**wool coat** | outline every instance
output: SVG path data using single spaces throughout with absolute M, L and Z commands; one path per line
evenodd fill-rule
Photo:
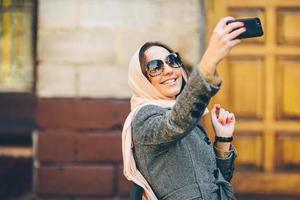
M 237 155 L 235 149 L 227 159 L 222 159 L 216 156 L 212 143 L 209 139 L 203 127 L 199 124 L 199 120 L 210 100 L 219 90 L 221 84 L 217 85 L 211 84 L 196 67 L 191 74 L 188 81 L 181 93 L 177 96 L 175 105 L 171 108 L 165 108 L 155 105 L 147 105 L 141 108 L 137 113 L 132 123 L 133 152 L 137 167 L 143 175 L 156 195 L 158 199 L 171 200 L 188 200 L 192 199 L 207 200 L 222 200 L 233 199 L 233 190 L 230 181 L 232 177 L 234 169 L 234 161 Z

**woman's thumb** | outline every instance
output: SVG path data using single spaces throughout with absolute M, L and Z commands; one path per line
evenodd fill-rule
M 211 117 L 213 124 L 217 124 L 218 122 L 218 121 L 214 107 L 211 111 Z

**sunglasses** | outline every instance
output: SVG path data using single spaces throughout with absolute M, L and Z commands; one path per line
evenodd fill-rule
M 154 77 L 160 75 L 164 70 L 164 61 L 159 59 L 155 60 L 154 60 L 147 62 L 146 66 L 146 70 L 149 76 Z M 174 52 L 176 53 L 170 53 L 165 59 L 165 63 L 169 65 L 170 67 L 174 68 L 178 68 L 182 67 L 182 64 L 181 59 L 178 53 Z

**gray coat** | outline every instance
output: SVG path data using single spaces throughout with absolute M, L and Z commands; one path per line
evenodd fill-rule
M 207 106 L 212 96 L 216 94 L 220 87 L 210 84 L 196 68 L 191 74 L 189 80 L 181 94 L 177 97 L 175 105 L 172 109 L 164 108 L 154 105 L 146 105 L 140 109 L 133 120 L 132 127 L 135 160 L 138 168 L 146 179 L 155 193 L 158 199 L 179 200 L 199 199 L 212 200 L 233 198 L 233 191 L 229 181 L 231 180 L 234 168 L 233 164 L 236 156 L 235 150 L 227 159 L 221 159 L 215 156 L 212 144 L 202 126 L 198 124 L 199 119 Z

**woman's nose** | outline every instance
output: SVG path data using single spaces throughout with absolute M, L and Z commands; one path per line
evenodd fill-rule
M 169 64 L 164 63 L 164 69 L 163 74 L 165 75 L 173 73 L 173 68 L 168 65 Z

